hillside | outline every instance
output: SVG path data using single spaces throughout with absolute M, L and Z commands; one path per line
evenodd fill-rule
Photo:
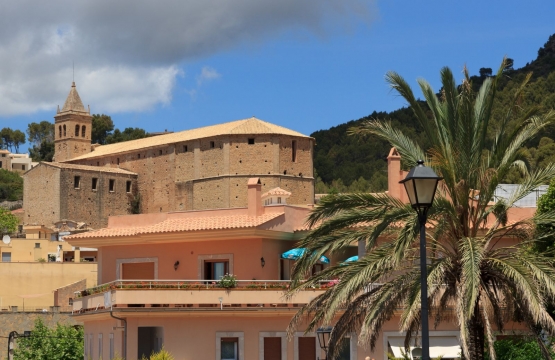
M 415 139 L 426 148 L 419 124 L 414 120 L 411 108 L 402 108 L 391 112 L 374 112 L 367 116 L 357 120 L 353 120 L 326 130 L 317 131 L 311 134 L 316 140 L 314 164 L 317 178 L 316 185 L 316 193 L 356 191 L 383 191 L 387 187 L 386 159 L 390 146 L 383 140 L 373 137 L 362 139 L 347 135 L 347 130 L 369 119 L 389 120 L 401 130 Z M 494 109 L 494 120 L 491 128 L 490 137 L 494 136 L 499 121 L 504 115 L 506 106 L 509 102 L 515 90 L 531 71 L 532 75 L 519 111 L 525 112 L 536 107 L 541 111 L 555 108 L 555 34 L 550 36 L 545 45 L 539 49 L 536 59 L 519 69 L 507 68 L 503 80 L 499 82 L 496 105 Z M 555 161 L 555 125 L 522 148 L 531 168 L 550 162 Z M 471 76 L 472 85 L 477 90 L 492 70 L 488 68 L 482 68 L 479 75 Z M 515 173 L 505 180 L 510 183 L 518 182 L 519 175 Z

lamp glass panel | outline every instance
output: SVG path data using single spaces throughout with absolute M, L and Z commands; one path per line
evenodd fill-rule
M 414 189 L 414 180 L 412 179 L 403 183 L 405 187 L 405 189 L 409 198 L 410 203 L 413 205 L 415 205 L 417 201 L 416 195 Z
M 415 179 L 415 185 L 419 204 L 431 204 L 433 199 L 436 187 L 437 179 Z

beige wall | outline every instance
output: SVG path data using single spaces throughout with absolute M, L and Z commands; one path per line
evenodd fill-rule
M 295 360 L 295 338 L 289 340 L 283 337 L 290 320 L 296 309 L 277 314 L 260 312 L 248 315 L 238 313 L 213 311 L 209 313 L 196 314 L 189 312 L 172 312 L 166 316 L 153 313 L 148 315 L 137 313 L 132 314 L 120 312 L 114 315 L 126 317 L 128 322 L 127 359 L 137 359 L 137 347 L 138 327 L 147 326 L 163 327 L 163 345 L 175 358 L 180 360 L 217 359 L 216 351 L 217 335 L 225 337 L 231 333 L 242 333 L 244 347 L 239 359 L 259 360 L 261 351 L 260 338 L 266 336 L 272 336 L 282 337 L 282 349 L 285 348 L 285 353 L 282 359 Z M 112 330 L 115 325 L 120 326 L 119 321 L 112 319 L 93 321 L 88 320 L 86 316 L 78 316 L 76 320 L 85 321 L 85 332 L 87 339 L 92 335 L 93 341 L 93 353 L 90 359 L 95 360 L 99 359 L 98 348 L 98 334 L 102 332 L 103 346 L 102 359 L 109 358 L 109 334 L 113 333 L 115 338 L 116 352 L 121 353 L 122 337 L 123 333 L 121 329 Z M 356 338 L 352 341 L 356 354 L 352 359 L 362 360 L 369 355 L 369 351 L 356 346 Z M 316 355 L 323 359 L 324 354 L 319 351 Z
M 0 292 L 1 304 L 0 309 L 7 309 L 11 306 L 19 306 L 19 310 L 22 310 L 23 302 L 22 296 L 37 295 L 36 297 L 29 297 L 25 299 L 25 308 L 31 308 L 42 307 L 47 308 L 54 304 L 54 298 L 53 291 L 61 287 L 74 283 L 83 279 L 87 279 L 87 286 L 96 286 L 97 263 L 40 263 L 36 262 L 28 263 L 4 263 L 0 262 L 0 284 L 4 284 Z

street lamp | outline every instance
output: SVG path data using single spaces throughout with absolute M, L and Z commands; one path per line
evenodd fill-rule
M 332 331 L 332 327 L 321 327 L 316 330 L 316 332 L 320 347 L 324 351 L 326 355 L 326 359 L 327 359 L 329 344 L 330 335 Z
M 432 205 L 438 183 L 442 178 L 438 176 L 431 168 L 424 166 L 424 160 L 417 160 L 418 165 L 410 170 L 404 180 L 400 181 L 404 186 L 412 206 L 417 212 L 420 226 L 420 257 L 421 279 L 421 315 L 422 337 L 422 360 L 429 360 L 429 338 L 428 315 L 427 286 L 426 240 L 425 226 L 427 219 L 427 214 L 429 209 Z

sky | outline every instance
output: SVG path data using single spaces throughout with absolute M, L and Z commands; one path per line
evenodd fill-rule
M 417 78 L 424 78 L 439 90 L 439 70 L 448 65 L 461 80 L 465 64 L 473 75 L 482 67 L 498 68 L 504 55 L 514 59 L 514 67 L 518 68 L 535 59 L 538 50 L 555 31 L 555 1 L 485 1 L 335 0 L 166 0 L 162 1 L 110 0 L 83 1 L 53 0 L 45 2 L 0 0 L 0 127 L 25 130 L 29 122 L 52 121 L 58 105 L 62 107 L 74 79 L 84 105 L 90 105 L 91 113 L 111 115 L 117 128 L 139 127 L 151 132 L 183 130 L 246 118 L 251 116 L 307 134 L 368 115 L 375 111 L 392 111 L 406 104 L 387 87 L 385 76 L 388 71 L 397 71 L 415 88 Z

